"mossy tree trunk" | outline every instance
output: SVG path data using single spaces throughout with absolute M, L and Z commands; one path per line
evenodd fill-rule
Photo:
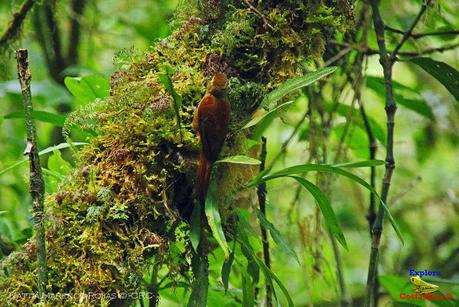
M 193 190 L 199 144 L 191 126 L 193 110 L 205 92 L 205 85 L 216 72 L 224 72 L 230 79 L 230 99 L 232 107 L 232 124 L 222 155 L 245 154 L 244 142 L 248 132 L 241 130 L 242 125 L 259 106 L 265 93 L 287 79 L 304 73 L 320 64 L 328 39 L 337 30 L 344 32 L 352 12 L 347 0 L 316 0 L 312 1 L 286 0 L 252 1 L 208 0 L 184 4 L 177 9 L 174 23 L 178 26 L 171 36 L 159 42 L 141 56 L 126 54 L 117 58 L 118 62 L 130 68 L 114 72 L 111 82 L 111 96 L 102 101 L 97 101 L 72 114 L 65 125 L 68 132 L 74 127 L 92 133 L 90 143 L 75 155 L 77 165 L 73 174 L 62 183 L 57 193 L 46 199 L 46 232 L 48 256 L 48 293 L 63 294 L 49 298 L 49 304 L 86 305 L 114 305 L 132 300 L 128 293 L 136 293 L 143 288 L 143 276 L 150 265 L 167 267 L 170 279 L 189 281 L 193 278 L 190 261 L 192 248 L 188 238 L 189 220 L 193 204 Z M 36 293 L 36 247 L 32 240 L 0 263 L 0 298 L 15 305 L 33 304 L 38 298 L 26 293 Z M 232 168 L 220 166 L 214 170 L 220 195 L 229 195 L 235 192 L 240 184 L 250 177 L 254 170 L 250 168 Z M 158 77 L 165 73 L 170 74 L 175 91 L 182 97 L 181 128 L 179 132 L 172 103 L 173 99 Z M 222 219 L 230 224 L 233 204 L 221 206 Z M 170 247 L 178 242 L 185 247 L 182 251 Z

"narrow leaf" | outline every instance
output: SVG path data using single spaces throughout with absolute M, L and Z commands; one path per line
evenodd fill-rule
M 257 216 L 264 228 L 268 229 L 270 232 L 271 236 L 276 243 L 280 248 L 291 256 L 296 260 L 299 265 L 301 265 L 298 257 L 295 251 L 288 245 L 286 241 L 280 233 L 271 222 L 267 220 L 266 216 L 259 210 L 257 210 Z
M 46 154 L 55 150 L 58 150 L 75 146 L 82 146 L 87 144 L 89 143 L 81 142 L 75 142 L 71 144 L 67 143 L 63 143 L 53 146 L 47 148 L 39 152 L 39 156 Z M 28 157 L 18 161 L 14 163 L 6 168 L 2 170 L 0 170 L 0 176 L 9 171 L 28 161 Z
M 222 228 L 221 219 L 218 207 L 217 195 L 216 186 L 215 182 L 211 182 L 208 195 L 207 196 L 205 207 L 205 211 L 208 221 L 208 223 L 212 231 L 212 235 L 217 241 L 224 253 L 225 259 L 229 259 L 229 250 L 225 236 Z
M 378 166 L 386 164 L 384 160 L 365 160 L 367 161 L 350 162 L 346 163 L 336 164 L 332 165 L 335 167 L 350 168 L 371 167 Z
M 33 114 L 33 119 L 37 120 L 38 121 L 50 123 L 60 127 L 64 126 L 65 121 L 66 117 L 65 116 L 44 111 L 33 111 L 32 116 Z M 6 119 L 13 119 L 24 118 L 24 111 L 16 111 L 18 112 L 14 112 L 4 115 L 5 120 Z
M 230 156 L 220 160 L 219 160 L 214 163 L 228 163 L 239 164 L 254 165 L 258 165 L 262 162 L 258 160 L 247 156 L 241 155 L 236 155 L 234 156 Z
M 396 232 L 403 245 L 404 241 L 400 231 L 395 221 L 391 215 L 388 209 L 380 198 L 378 194 L 375 189 L 364 180 L 357 176 L 341 168 L 330 165 L 312 164 L 305 164 L 289 167 L 284 169 L 261 177 L 256 176 L 250 180 L 245 186 L 250 187 L 256 185 L 262 182 L 276 178 L 289 176 L 301 174 L 311 171 L 315 171 L 322 172 L 331 173 L 343 176 L 348 178 L 358 183 L 370 191 L 378 198 L 386 213 L 392 226 Z
M 228 260 L 225 260 L 221 270 L 222 282 L 226 293 L 228 289 L 229 279 L 229 277 L 231 270 L 232 265 L 234 260 L 235 250 L 235 246 L 234 246 L 232 251 Z
M 292 92 L 300 89 L 311 84 L 316 81 L 334 72 L 338 67 L 325 67 L 314 72 L 311 72 L 299 77 L 288 80 L 267 95 L 262 104 L 266 105 L 270 108 L 281 99 L 288 94 Z
M 284 103 L 276 107 L 271 110 L 260 115 L 258 115 L 252 118 L 247 124 L 242 127 L 242 129 L 245 129 L 256 125 L 260 122 L 279 111 L 291 105 L 294 101 L 293 100 Z
M 295 176 L 290 176 L 299 182 L 302 186 L 308 190 L 317 202 L 320 210 L 325 220 L 325 224 L 332 234 L 338 241 L 346 250 L 348 249 L 346 241 L 342 230 L 339 224 L 334 211 L 329 201 L 323 192 L 315 185 L 309 181 L 303 178 Z
M 182 106 L 182 98 L 174 89 L 172 81 L 169 74 L 171 73 L 170 68 L 165 67 L 166 72 L 158 76 L 159 80 L 162 84 L 166 90 L 173 99 L 173 103 L 174 109 L 176 115 L 177 125 L 178 125 L 180 134 L 182 133 L 181 128 L 181 117 L 180 113 Z
M 430 58 L 420 57 L 409 60 L 419 66 L 425 71 L 435 78 L 446 87 L 447 90 L 454 96 L 457 101 L 459 101 L 459 72 L 455 69 L 449 65 L 443 62 L 437 61 Z

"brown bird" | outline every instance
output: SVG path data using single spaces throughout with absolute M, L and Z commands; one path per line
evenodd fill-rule
M 227 86 L 227 79 L 224 73 L 217 73 L 208 85 L 206 93 L 198 105 L 194 113 L 193 123 L 193 127 L 199 136 L 201 145 L 200 158 L 198 166 L 198 172 L 196 184 L 196 190 L 201 204 L 204 204 L 208 190 L 212 167 L 212 165 L 218 158 L 224 143 L 228 130 L 230 119 L 230 105 L 226 90 Z

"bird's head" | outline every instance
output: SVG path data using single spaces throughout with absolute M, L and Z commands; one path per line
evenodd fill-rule
M 209 84 L 207 89 L 208 93 L 209 93 L 218 98 L 220 98 L 226 95 L 227 84 L 228 82 L 226 75 L 223 73 L 217 73 L 213 78 Z

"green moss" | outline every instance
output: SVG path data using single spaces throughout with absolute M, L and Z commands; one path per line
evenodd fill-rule
M 219 5 L 219 11 L 205 19 L 199 19 L 200 12 L 187 6 L 178 11 L 175 18 L 184 22 L 169 38 L 159 42 L 140 57 L 129 51 L 120 52 L 116 59 L 119 70 L 112 77 L 111 97 L 90 104 L 72 114 L 66 122 L 66 133 L 76 126 L 92 135 L 90 143 L 76 155 L 77 166 L 74 173 L 62 185 L 57 193 L 48 197 L 46 204 L 49 277 L 48 291 L 54 293 L 70 293 L 70 297 L 55 297 L 49 301 L 49 305 L 108 305 L 110 300 L 102 295 L 120 298 L 122 293 L 135 292 L 142 288 L 142 277 L 148 266 L 149 259 L 154 259 L 153 265 L 167 267 L 173 279 L 189 280 L 190 243 L 187 234 L 188 225 L 185 217 L 190 213 L 193 200 L 192 193 L 199 147 L 198 140 L 191 127 L 194 109 L 205 93 L 206 84 L 217 71 L 225 72 L 230 78 L 229 96 L 232 106 L 232 124 L 223 155 L 247 153 L 245 132 L 240 129 L 241 125 L 260 104 L 265 93 L 284 80 L 302 73 L 305 61 L 320 58 L 326 44 L 326 34 L 334 28 L 345 29 L 340 16 L 345 13 L 346 6 L 335 9 L 335 2 L 329 1 L 264 1 L 257 9 L 265 16 L 266 20 L 238 1 L 213 1 Z M 35 254 L 32 241 L 20 252 L 13 253 L 0 263 L 0 299 L 15 305 L 27 305 L 37 301 L 20 295 L 8 301 L 8 295 L 35 291 Z M 231 213 L 237 187 L 257 171 L 257 167 L 218 165 L 214 172 L 222 199 L 222 217 L 225 229 L 231 229 L 233 219 Z M 175 91 L 183 98 L 180 133 L 171 104 L 172 99 L 157 77 L 167 69 L 173 71 L 171 77 Z M 196 6 L 202 9 L 209 6 L 211 1 L 202 1 Z M 92 293 L 100 296 L 72 296 Z

